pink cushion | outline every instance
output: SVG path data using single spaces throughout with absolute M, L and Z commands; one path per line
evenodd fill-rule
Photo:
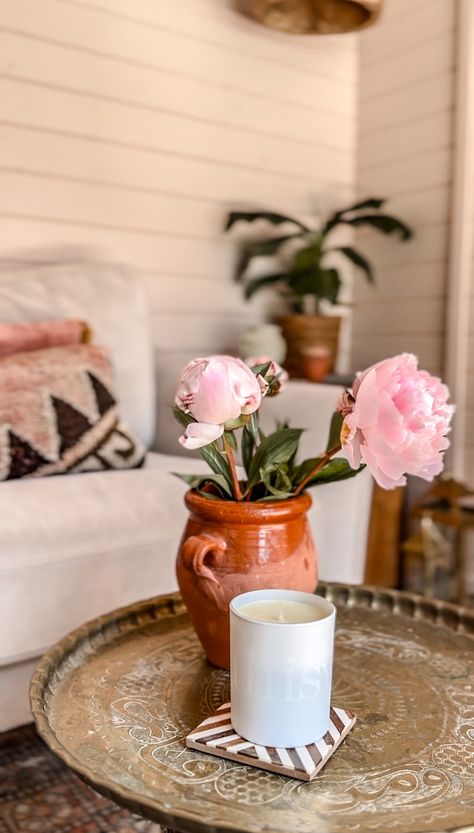
M 0 323 L 0 357 L 11 355 L 15 353 L 40 349 L 50 347 L 81 343 L 89 340 L 89 329 L 85 322 L 77 319 L 68 319 L 37 322 L 18 323 L 16 324 Z

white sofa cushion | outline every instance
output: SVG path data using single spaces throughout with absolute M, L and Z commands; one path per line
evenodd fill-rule
M 58 263 L 21 267 L 2 268 L 0 276 L 0 320 L 7 323 L 47 320 L 72 317 L 86 320 L 92 327 L 95 343 L 105 346 L 109 351 L 114 371 L 121 415 L 146 447 L 150 447 L 154 438 L 155 406 L 154 372 L 148 309 L 144 290 L 137 275 L 130 276 L 124 268 L 84 261 L 71 263 Z
M 187 515 L 183 500 L 187 485 L 167 472 L 173 471 L 202 472 L 206 468 L 202 461 L 150 453 L 144 469 L 121 472 L 104 472 L 1 483 L 2 522 L 0 526 L 0 666 L 41 654 L 47 647 L 74 627 L 97 615 L 139 599 L 177 590 L 174 568 L 177 547 Z

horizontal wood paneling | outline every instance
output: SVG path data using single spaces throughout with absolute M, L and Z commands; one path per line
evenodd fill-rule
M 388 330 L 392 329 L 396 320 L 397 335 L 402 336 L 406 334 L 415 334 L 419 331 L 421 321 L 425 332 L 437 334 L 443 326 L 444 322 L 445 304 L 443 299 L 421 298 L 411 298 L 409 305 L 404 297 L 377 302 L 377 314 L 374 318 L 374 303 L 366 302 L 358 307 L 358 332 L 361 339 L 378 336 L 384 337 Z
M 418 356 L 421 367 L 433 373 L 438 374 L 442 372 L 444 356 L 437 333 L 421 333 L 415 332 L 408 334 L 404 332 L 390 332 L 382 335 L 378 334 L 364 334 L 353 348 L 352 360 L 354 370 L 361 370 L 369 366 L 373 363 L 398 354 L 402 352 L 411 352 Z
M 245 59 L 258 57 L 262 61 L 290 68 L 300 72 L 313 74 L 315 67 L 320 66 L 326 76 L 338 73 L 339 68 L 334 65 L 334 56 L 341 60 L 343 74 L 337 76 L 347 82 L 347 73 L 355 46 L 355 38 L 346 38 L 344 43 L 338 38 L 324 39 L 289 39 L 286 35 L 273 31 L 265 33 L 251 21 L 237 13 L 234 5 L 215 4 L 208 14 L 197 0 L 187 0 L 186 5 L 171 3 L 157 3 L 153 0 L 139 0 L 131 5 L 129 0 L 59 0 L 70 7 L 86 9 L 94 15 L 94 24 L 101 26 L 104 20 L 121 19 L 132 25 L 136 25 L 149 30 L 178 34 L 182 41 L 199 42 L 208 46 L 218 46 Z M 315 43 L 318 53 L 315 57 Z
M 403 53 L 403 61 L 398 54 L 394 56 L 386 58 L 378 64 L 378 70 L 367 75 L 364 86 L 360 91 L 360 99 L 364 103 L 404 88 L 407 82 L 411 85 L 420 83 L 431 78 L 433 74 L 440 75 L 447 75 L 454 67 L 454 41 L 446 38 L 446 34 L 443 30 L 440 36 L 421 45 L 417 44 L 412 50 Z
M 153 26 L 132 15 L 116 14 L 114 10 L 108 13 L 92 5 L 64 3 L 59 0 L 17 0 L 0 4 L 0 24 L 13 32 L 28 33 L 32 38 L 65 45 L 85 53 L 106 56 L 138 66 L 154 68 L 178 76 L 198 79 L 208 84 L 244 90 L 250 95 L 264 96 L 277 100 L 287 100 L 295 106 L 302 103 L 314 106 L 314 78 L 330 80 L 351 88 L 355 85 L 356 43 L 354 38 L 319 40 L 317 54 L 314 48 L 315 39 L 299 40 L 298 49 L 290 40 L 269 29 L 264 35 L 250 23 L 233 14 L 232 27 L 222 31 L 219 39 L 206 37 L 204 32 L 209 20 L 222 12 L 222 4 L 196 18 L 193 31 L 185 33 L 177 25 L 173 28 Z M 198 5 L 187 2 L 186 10 L 196 9 Z M 250 72 L 243 71 L 242 58 Z M 128 3 L 129 12 L 133 7 Z
M 444 35 L 449 36 L 454 26 L 455 3 L 451 0 L 432 0 L 428 2 L 424 0 L 414 0 L 403 5 L 399 0 L 387 0 L 384 4 L 385 9 L 390 8 L 397 11 L 397 15 L 383 14 L 380 21 L 380 25 L 364 34 L 361 55 L 361 61 L 363 70 L 383 64 L 388 58 L 400 56 L 400 63 L 406 53 Z
M 420 152 L 412 155 L 410 150 L 405 158 L 399 158 L 386 164 L 380 163 L 360 172 L 359 179 L 359 188 L 371 191 L 378 187 L 380 193 L 387 194 L 391 197 L 407 193 L 419 195 L 423 189 L 430 189 L 436 186 L 449 184 L 451 177 L 451 152 L 449 148 L 431 151 L 427 148 L 425 153 Z
M 422 81 L 412 84 L 408 82 L 401 88 L 361 102 L 360 113 L 361 135 L 365 136 L 391 126 L 397 126 L 450 109 L 452 105 L 453 77 L 453 72 L 440 73 L 436 72 L 433 76 Z M 378 68 L 377 72 L 382 72 L 382 68 Z
M 405 220 L 414 229 L 414 238 L 407 243 L 365 231 L 357 236 L 359 244 L 374 265 L 377 283 L 373 290 L 360 279 L 354 283 L 353 360 L 355 368 L 368 365 L 387 356 L 406 351 L 417 353 L 422 366 L 435 373 L 443 372 L 452 176 L 455 49 L 455 4 L 447 0 L 406 2 L 402 0 L 387 0 L 381 23 L 361 35 L 360 94 L 357 177 L 360 195 L 375 194 L 389 198 L 387 209 Z
M 0 259 L 31 260 L 71 246 L 106 260 L 123 261 L 145 275 L 154 317 L 154 338 L 159 349 L 193 351 L 235 348 L 240 331 L 277 306 L 270 292 L 245 305 L 239 288 L 231 282 L 236 248 L 221 232 L 227 211 L 237 207 L 264 207 L 304 216 L 339 205 L 353 196 L 355 173 L 357 38 L 297 39 L 255 25 L 228 5 L 208 0 L 189 0 L 182 5 L 169 0 L 113 0 L 5 0 L 0 5 Z
M 376 308 L 371 310 L 371 315 L 377 314 L 378 306 L 388 301 L 401 301 L 406 305 L 414 299 L 446 299 L 446 288 L 445 284 L 447 263 L 441 260 L 435 260 L 416 264 L 412 263 L 402 266 L 398 264 L 387 265 L 377 270 L 375 277 L 376 285 L 371 287 L 361 276 L 357 283 L 357 305 L 364 306 L 368 304 Z
M 411 155 L 416 156 L 423 156 L 428 146 L 434 151 L 450 147 L 452 143 L 452 113 L 449 108 L 444 111 L 421 118 L 417 118 L 407 123 L 392 125 L 378 131 L 371 141 L 364 141 L 360 143 L 358 156 L 359 158 L 358 175 L 363 177 L 365 170 L 386 165 Z
M 55 87 L 47 86 L 33 80 L 27 81 L 9 78 L 4 75 L 0 82 L 0 97 L 2 101 L 2 119 L 18 124 L 37 125 L 56 131 L 67 125 L 67 132 L 110 142 L 118 141 L 133 148 L 150 149 L 175 158 L 203 160 L 213 164 L 217 168 L 228 166 L 244 170 L 269 172 L 278 178 L 300 179 L 302 183 L 307 183 L 307 174 L 293 172 L 288 158 L 291 153 L 298 154 L 299 146 L 277 150 L 278 141 L 256 136 L 246 136 L 240 140 L 232 127 L 192 121 L 185 117 L 171 115 L 140 107 L 136 109 L 128 103 L 115 102 L 94 97 L 87 93 L 77 93 L 59 84 Z M 344 182 L 343 168 L 350 169 L 351 161 L 338 163 L 329 168 L 323 164 L 327 158 L 324 150 L 321 165 L 314 159 L 315 176 L 329 184 Z
M 23 37 L 0 32 L 0 49 L 3 59 L 13 68 L 3 72 L 3 77 L 84 96 L 102 104 L 111 103 L 132 110 L 139 129 L 141 116 L 160 116 L 162 135 L 170 137 L 178 150 L 182 147 L 181 130 L 190 129 L 186 122 L 191 120 L 197 133 L 194 137 L 197 147 L 201 146 L 200 131 L 207 127 L 202 139 L 209 152 L 215 153 L 217 145 L 225 142 L 226 149 L 238 144 L 241 132 L 268 140 L 270 153 L 277 136 L 306 149 L 322 145 L 328 154 L 339 155 L 321 129 L 321 116 L 311 108 L 292 108 L 287 104 L 251 97 L 243 93 L 204 86 L 199 82 L 128 65 L 123 66 L 114 61 L 88 54 L 82 55 L 67 48 L 31 41 Z M 328 116 L 327 127 L 334 131 L 339 127 L 339 121 Z M 209 131 L 212 127 L 215 132 L 215 147 L 209 147 Z M 346 124 L 346 136 L 351 126 Z
M 348 182 L 338 186 L 313 179 L 310 191 L 307 181 L 263 171 L 250 163 L 244 167 L 189 157 L 185 158 L 158 150 L 149 145 L 132 146 L 118 138 L 106 139 L 70 132 L 68 127 L 55 129 L 45 127 L 11 124 L 5 125 L 0 118 L 1 169 L 33 175 L 44 175 L 82 182 L 89 182 L 114 189 L 135 190 L 169 195 L 181 199 L 191 199 L 225 206 L 247 202 L 252 192 L 260 205 L 271 205 L 276 195 L 289 212 L 309 211 L 316 192 L 342 199 L 352 189 Z

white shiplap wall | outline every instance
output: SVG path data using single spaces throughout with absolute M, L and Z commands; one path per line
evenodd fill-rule
M 95 249 L 104 259 L 128 263 L 147 279 L 154 315 L 156 345 L 162 349 L 195 352 L 233 347 L 241 330 L 266 304 L 245 305 L 231 279 L 234 252 L 221 233 L 224 216 L 229 208 L 256 206 L 303 214 L 350 199 L 354 190 L 357 53 L 356 37 L 300 38 L 280 34 L 255 24 L 234 12 L 232 0 L 55 0 L 2 0 L 0 7 L 0 258 L 25 258 L 64 244 Z
M 359 243 L 376 267 L 377 288 L 371 289 L 360 278 L 354 285 L 355 304 L 353 323 L 353 368 L 359 369 L 385 357 L 403 351 L 415 352 L 426 369 L 438 373 L 443 373 L 450 204 L 451 199 L 456 7 L 455 0 L 386 0 L 384 14 L 379 24 L 361 34 L 357 176 L 359 194 L 390 197 L 388 208 L 414 227 L 416 235 L 412 242 L 405 243 L 364 232 L 359 235 Z

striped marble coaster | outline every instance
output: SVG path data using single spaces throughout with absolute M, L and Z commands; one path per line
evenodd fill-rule
M 311 781 L 332 755 L 355 724 L 356 718 L 352 711 L 331 707 L 329 729 L 324 737 L 306 746 L 291 748 L 280 748 L 260 746 L 247 741 L 233 731 L 231 719 L 231 703 L 225 703 L 214 714 L 201 722 L 186 738 L 187 747 L 237 762 L 306 781 Z

